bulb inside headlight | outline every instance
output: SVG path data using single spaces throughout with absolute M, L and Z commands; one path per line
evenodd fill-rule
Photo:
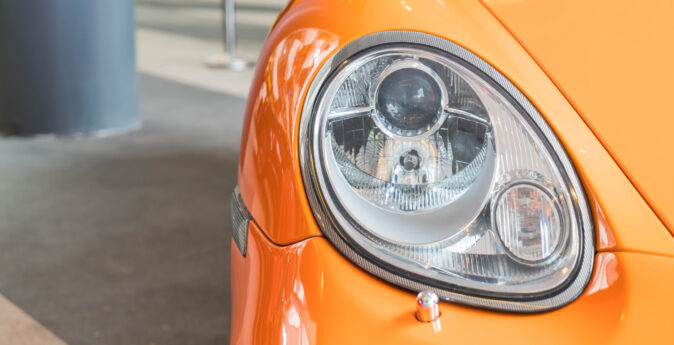
M 494 160 L 493 150 L 488 149 L 493 143 L 489 121 L 485 115 L 478 115 L 450 108 L 447 85 L 454 86 L 451 90 L 454 103 L 462 102 L 460 92 L 471 93 L 449 83 L 453 72 L 432 60 L 408 58 L 404 55 L 385 54 L 373 58 L 355 71 L 337 91 L 328 115 L 326 134 L 336 162 L 343 176 L 351 186 L 362 198 L 379 207 L 401 212 L 423 212 L 437 209 L 447 205 L 464 194 L 480 174 L 487 159 Z M 344 106 L 346 96 L 363 92 L 363 84 L 368 85 L 370 98 L 364 98 L 368 103 L 355 107 L 349 102 Z M 385 66 L 380 73 L 371 73 L 368 80 L 354 80 L 362 72 L 381 68 Z
M 586 280 L 588 250 L 592 250 L 591 226 L 581 187 L 566 155 L 545 123 L 521 94 L 499 74 L 482 62 L 479 69 L 466 60 L 479 61 L 474 55 L 448 42 L 433 37 L 446 51 L 407 44 L 403 47 L 381 45 L 343 58 L 324 84 L 315 87 L 320 89 L 303 122 L 301 133 L 309 138 L 308 145 L 303 147 L 305 180 L 315 198 L 312 207 L 327 236 L 346 255 L 367 270 L 396 284 L 413 289 L 431 287 L 442 297 L 472 304 L 514 310 L 534 310 L 547 309 L 561 302 L 510 305 L 507 300 L 545 300 L 574 284 L 573 276 L 582 268 Z

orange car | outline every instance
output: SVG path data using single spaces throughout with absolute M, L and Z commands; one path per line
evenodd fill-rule
M 586 344 L 674 344 L 674 160 L 674 4 L 668 0 L 621 1 L 465 0 L 300 0 L 291 2 L 276 21 L 260 57 L 247 106 L 239 166 L 238 186 L 232 200 L 232 344 Z

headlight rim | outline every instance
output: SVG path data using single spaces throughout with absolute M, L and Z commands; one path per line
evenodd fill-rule
M 410 31 L 383 31 L 358 38 L 345 46 L 326 61 L 314 78 L 305 97 L 299 132 L 300 139 L 299 154 L 302 177 L 312 211 L 321 230 L 343 255 L 366 271 L 397 286 L 416 292 L 431 288 L 443 299 L 482 308 L 524 313 L 539 312 L 560 308 L 577 298 L 589 281 L 594 261 L 594 224 L 583 186 L 566 151 L 541 115 L 521 91 L 491 65 L 464 48 L 443 38 L 425 33 Z M 569 187 L 569 193 L 574 202 L 580 230 L 580 251 L 577 265 L 563 284 L 539 294 L 515 295 L 505 296 L 495 293 L 452 285 L 397 268 L 354 245 L 354 241 L 342 229 L 335 217 L 340 215 L 328 206 L 317 179 L 313 143 L 316 136 L 314 122 L 318 108 L 316 103 L 325 89 L 325 84 L 334 72 L 349 62 L 351 58 L 366 50 L 385 45 L 400 48 L 407 46 L 423 46 L 440 51 L 456 59 L 477 74 L 505 91 L 503 96 L 508 97 L 514 107 L 518 108 L 534 130 L 538 132 L 552 154 Z

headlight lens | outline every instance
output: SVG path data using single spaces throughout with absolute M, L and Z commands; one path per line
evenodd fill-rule
M 331 73 L 309 105 L 301 133 L 309 139 L 303 148 L 305 179 L 310 187 L 314 209 L 326 235 L 348 256 L 366 270 L 392 282 L 411 289 L 434 287 L 441 297 L 494 308 L 525 311 L 548 309 L 568 302 L 578 291 L 567 292 L 581 268 L 587 274 L 587 259 L 582 256 L 591 246 L 589 215 L 580 186 L 566 154 L 535 110 L 529 112 L 485 72 L 499 73 L 492 69 L 481 70 L 458 55 L 480 59 L 449 42 L 433 38 L 444 45 L 444 50 L 414 44 L 380 45 L 357 53 L 332 64 Z M 539 303 L 556 298 L 565 302 Z
M 411 59 L 402 59 L 387 67 L 378 77 L 378 81 L 371 88 L 376 109 L 374 118 L 379 126 L 393 136 L 402 136 L 408 138 L 418 136 L 435 128 L 445 116 L 443 105 L 446 97 L 443 86 L 435 73 L 423 64 Z

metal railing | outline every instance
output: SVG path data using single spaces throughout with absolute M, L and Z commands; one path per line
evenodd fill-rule
M 223 15 L 222 26 L 223 31 L 222 36 L 223 40 L 224 54 L 216 54 L 211 56 L 206 59 L 206 64 L 211 68 L 222 68 L 235 71 L 241 71 L 253 65 L 253 62 L 245 59 L 237 55 L 236 48 L 236 25 L 235 4 L 235 0 L 222 0 L 221 7 Z

